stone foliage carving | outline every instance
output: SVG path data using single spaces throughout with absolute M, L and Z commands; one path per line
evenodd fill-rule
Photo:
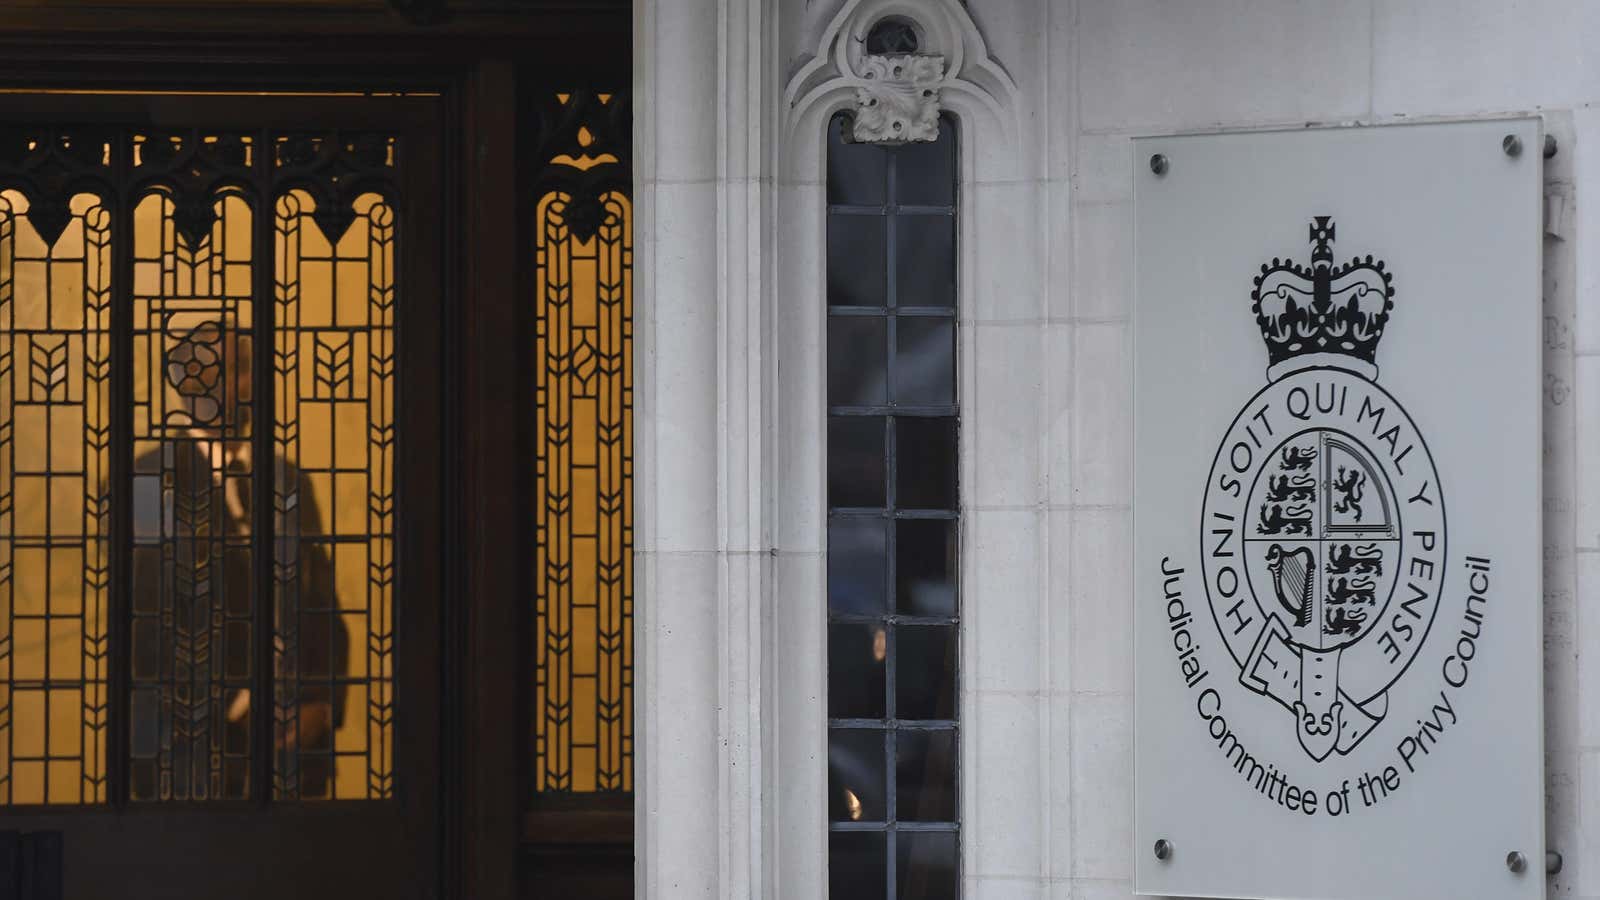
M 935 141 L 939 133 L 939 89 L 945 73 L 944 56 L 931 55 L 865 55 L 860 59 L 859 74 L 864 81 L 856 87 L 856 114 L 852 134 L 856 142 L 880 142 Z
M 837 12 L 819 37 L 816 53 L 803 61 L 790 77 L 784 92 L 786 110 L 783 139 L 786 145 L 809 142 L 833 113 L 846 108 L 856 113 L 851 139 L 863 142 L 935 141 L 941 112 L 949 112 L 961 119 L 964 137 L 984 132 L 1013 143 L 1021 135 L 1021 105 L 1018 87 L 1002 65 L 992 57 L 963 0 L 811 0 L 818 6 L 837 5 Z M 899 41 L 875 41 L 868 50 L 874 29 L 891 21 L 907 26 Z M 1015 148 L 1016 144 L 1001 143 L 996 148 Z

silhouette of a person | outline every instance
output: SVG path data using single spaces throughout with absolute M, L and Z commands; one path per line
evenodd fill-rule
M 159 670 L 161 682 L 171 681 L 171 707 L 192 711 L 163 723 L 158 704 L 134 704 L 133 747 L 172 746 L 174 794 L 242 799 L 248 796 L 252 696 L 248 687 L 229 687 L 220 697 L 196 696 L 222 681 L 247 681 L 256 628 L 276 626 L 274 665 L 274 794 L 293 799 L 327 797 L 333 778 L 332 739 L 343 718 L 349 640 L 338 607 L 333 565 L 324 547 L 298 538 L 322 530 L 316 496 L 296 466 L 281 457 L 273 460 L 275 485 L 298 485 L 297 507 L 278 513 L 272 624 L 261 620 L 262 598 L 252 601 L 253 555 L 274 550 L 251 542 L 254 502 L 251 477 L 252 341 L 221 322 L 205 322 L 191 328 L 168 354 L 166 380 L 178 393 L 195 425 L 138 455 L 134 464 L 134 526 L 136 546 L 160 546 L 162 565 L 134 565 L 134 610 L 159 616 L 137 617 L 132 637 L 136 692 Z M 191 744 L 204 740 L 212 756 L 226 760 L 220 773 Z M 195 635 L 203 634 L 207 653 L 195 654 Z M 248 629 L 229 624 L 250 620 Z

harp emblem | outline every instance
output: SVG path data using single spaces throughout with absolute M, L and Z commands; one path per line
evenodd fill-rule
M 1293 619 L 1297 626 L 1306 626 L 1311 618 L 1313 591 L 1312 574 L 1315 568 L 1315 561 L 1310 549 L 1303 547 L 1287 550 L 1278 544 L 1272 544 L 1266 552 L 1267 567 L 1271 574 L 1276 597 L 1280 605 Z

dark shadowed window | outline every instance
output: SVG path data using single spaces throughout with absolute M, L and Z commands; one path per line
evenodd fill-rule
M 937 142 L 882 146 L 847 143 L 848 118 L 842 113 L 831 122 L 827 175 L 828 609 L 830 893 L 832 900 L 953 900 L 959 895 L 958 692 L 959 626 L 955 246 L 956 221 L 955 124 L 944 118 Z

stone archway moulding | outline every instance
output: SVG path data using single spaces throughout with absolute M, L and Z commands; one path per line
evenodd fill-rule
M 1002 66 L 991 57 L 976 24 L 957 0 L 847 0 L 825 28 L 817 51 L 794 72 L 784 90 L 785 136 L 790 145 L 815 120 L 819 108 L 831 114 L 857 96 L 883 96 L 887 91 L 879 64 L 883 58 L 866 53 L 866 37 L 874 24 L 893 16 L 911 23 L 920 37 L 917 57 L 938 59 L 942 64 L 928 100 L 958 112 L 983 113 L 981 125 L 999 127 L 1003 143 L 1015 143 L 1018 137 L 1018 87 Z

